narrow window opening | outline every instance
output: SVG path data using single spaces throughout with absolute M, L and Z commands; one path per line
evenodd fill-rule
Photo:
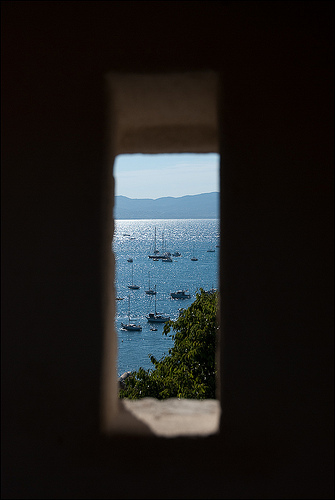
M 109 225 L 106 240 L 111 237 L 106 289 L 106 326 L 103 363 L 102 426 L 105 432 L 144 433 L 169 436 L 186 435 L 207 435 L 218 431 L 220 410 L 219 401 L 195 399 L 194 395 L 174 394 L 172 399 L 153 400 L 154 394 L 139 395 L 137 399 L 120 399 L 124 378 L 141 368 L 152 371 L 157 368 L 156 362 L 170 355 L 175 342 L 172 337 L 176 332 L 170 327 L 170 333 L 162 334 L 169 320 L 176 321 L 181 315 L 181 309 L 187 310 L 201 294 L 214 294 L 219 288 L 220 225 L 219 220 L 219 162 L 216 119 L 217 89 L 216 74 L 201 73 L 189 75 L 127 75 L 114 75 L 109 77 L 111 125 L 109 175 L 112 192 L 108 194 Z M 205 113 L 189 116 L 195 97 Z M 159 103 L 159 113 L 153 112 L 152 101 Z M 185 108 L 185 92 L 192 97 Z M 183 132 L 185 144 L 181 146 L 180 131 Z M 136 111 L 134 119 L 129 113 L 129 107 Z M 170 106 L 166 106 L 163 96 L 169 97 Z M 141 127 L 137 114 L 142 116 Z
M 118 360 L 117 365 L 118 377 L 126 377 L 129 372 L 136 371 L 141 367 L 146 370 L 155 368 L 148 355 L 152 354 L 157 360 L 167 354 L 174 344 L 170 335 L 163 335 L 164 324 L 169 320 L 177 320 L 181 308 L 188 308 L 194 301 L 201 288 L 209 293 L 219 288 L 218 265 L 219 255 L 219 156 L 215 154 L 202 155 L 182 154 L 178 155 L 122 155 L 117 157 L 114 167 L 115 191 L 113 249 L 116 261 L 115 279 L 116 303 L 116 316 L 115 327 L 118 337 Z M 179 289 L 185 293 L 178 294 Z

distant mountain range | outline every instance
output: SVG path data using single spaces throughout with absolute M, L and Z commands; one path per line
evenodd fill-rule
M 219 205 L 220 195 L 217 191 L 211 193 L 205 193 L 197 195 L 190 195 L 179 197 L 164 197 L 156 199 L 133 199 L 123 196 L 115 196 L 114 219 L 210 219 L 219 218 Z

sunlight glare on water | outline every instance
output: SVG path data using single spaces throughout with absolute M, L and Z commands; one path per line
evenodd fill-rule
M 153 355 L 159 359 L 164 356 L 173 345 L 172 339 L 163 335 L 163 324 L 156 324 L 157 331 L 152 331 L 145 315 L 155 311 L 155 297 L 144 293 L 149 288 L 157 288 L 156 305 L 157 313 L 167 315 L 174 319 L 178 318 L 179 308 L 187 308 L 195 299 L 196 291 L 201 288 L 205 290 L 218 289 L 219 245 L 219 219 L 147 219 L 145 220 L 115 220 L 115 228 L 112 246 L 116 261 L 115 285 L 117 297 L 123 300 L 116 300 L 117 311 L 115 321 L 115 326 L 118 336 L 118 376 L 127 371 L 138 370 L 139 366 L 145 369 L 154 368 L 148 356 Z M 156 247 L 160 254 L 164 251 L 173 253 L 177 251 L 182 254 L 177 257 L 171 256 L 173 262 L 154 261 L 147 256 L 153 255 L 156 229 Z M 121 331 L 121 322 L 128 323 L 129 300 L 130 296 L 130 313 L 131 321 L 142 326 L 142 332 Z M 169 294 L 175 290 L 189 290 L 192 298 L 182 300 L 172 299 Z M 133 284 L 140 286 L 138 290 L 129 290 L 133 278 Z M 190 261 L 194 255 L 198 261 Z M 133 258 L 133 263 L 127 260 Z

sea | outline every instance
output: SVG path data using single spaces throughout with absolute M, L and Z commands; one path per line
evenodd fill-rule
M 151 312 L 167 315 L 173 320 L 178 318 L 180 309 L 189 307 L 196 298 L 196 292 L 202 288 L 207 291 L 219 287 L 219 268 L 220 234 L 219 219 L 164 219 L 122 220 L 115 220 L 115 226 L 112 245 L 116 261 L 115 284 L 116 294 L 116 309 L 115 326 L 118 337 L 118 348 L 117 371 L 120 377 L 124 372 L 137 370 L 141 367 L 147 370 L 155 368 L 149 359 L 152 354 L 157 360 L 165 356 L 173 345 L 172 330 L 168 336 L 163 335 L 164 324 L 155 324 L 157 331 L 150 331 L 151 324 L 146 317 Z M 148 257 L 154 253 L 155 245 L 160 254 L 164 252 L 181 253 L 176 257 L 171 254 L 172 262 L 154 261 Z M 131 322 L 142 326 L 142 331 L 123 331 L 121 323 L 129 323 L 129 314 Z M 178 290 L 187 290 L 191 296 L 189 299 L 172 299 L 170 293 Z M 156 289 L 156 296 L 144 293 L 149 289 Z M 139 286 L 138 290 L 132 290 L 127 287 L 132 284 Z M 191 257 L 196 257 L 198 261 L 192 261 Z M 130 258 L 134 262 L 127 262 Z

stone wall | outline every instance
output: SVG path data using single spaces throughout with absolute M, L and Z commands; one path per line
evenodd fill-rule
M 3 2 L 2 7 L 2 479 L 3 498 L 299 498 L 331 498 L 333 494 L 333 152 L 333 2 L 37 2 Z M 220 74 L 223 88 L 220 104 L 221 202 L 222 235 L 226 245 L 221 249 L 221 369 L 222 414 L 220 435 L 201 438 L 162 438 L 121 435 L 105 438 L 100 431 L 101 368 L 105 298 L 103 294 L 106 272 L 102 262 L 106 208 L 102 201 L 108 180 L 106 176 L 108 116 L 105 78 L 108 73 L 167 73 L 207 70 Z

